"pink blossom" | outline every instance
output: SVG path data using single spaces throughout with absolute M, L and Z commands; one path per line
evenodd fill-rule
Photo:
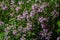
M 60 37 L 57 37 L 57 40 L 60 40 Z
M 32 23 L 27 23 L 27 26 L 30 27 L 32 26 Z
M 43 29 L 43 30 L 46 34 L 48 31 L 48 29 Z
M 23 12 L 23 17 L 27 17 L 28 13 L 28 11 L 24 11 L 26 12 Z
M 21 20 L 25 18 L 24 17 L 20 15 L 18 15 L 17 18 L 17 20 Z
M 20 7 L 17 7 L 15 9 L 17 13 L 19 11 Z
M 11 0 L 11 4 L 14 4 L 14 0 Z
M 52 14 L 54 17 L 58 17 L 59 15 L 59 11 L 58 13 L 55 9 L 52 13 Z
M 35 14 L 35 12 L 33 11 L 30 12 L 30 17 L 33 17 Z
M 27 0 L 27 4 L 28 3 L 32 0 Z
M 15 4 L 13 4 L 9 7 L 14 8 L 15 8 Z
M 48 22 L 48 18 L 39 17 L 38 21 L 39 19 L 39 22 L 43 23 L 44 22 Z
M 26 40 L 26 38 L 25 37 L 21 37 L 20 40 Z
M 4 4 L 2 7 L 3 10 L 6 10 L 7 8 L 6 4 L 5 6 Z
M 35 7 L 37 7 L 37 4 L 33 4 L 32 6 L 32 10 L 35 10 Z
M 41 35 L 41 39 L 45 37 L 44 32 L 42 30 L 39 34 L 40 37 Z
M 31 30 L 32 28 L 30 24 L 27 28 L 26 26 L 26 30 Z
M 19 30 L 20 32 L 23 30 L 22 26 L 19 26 L 18 28 L 18 32 Z
M 0 21 L 0 26 L 4 24 L 4 22 Z
M 38 8 L 37 12 L 43 12 L 44 11 L 44 7 L 48 6 L 50 4 L 48 3 L 44 3 L 44 4 L 39 7 L 41 8 Z
M 27 31 L 25 27 L 23 30 L 23 33 L 27 33 L 25 32 Z
M 26 17 L 28 23 L 29 20 L 30 22 L 29 17 L 29 16 Z
M 51 37 L 52 36 L 52 32 L 48 32 L 45 37 L 45 39 L 49 40 Z
M 33 11 L 35 9 L 33 4 L 32 7 Z
M 42 5 L 41 6 L 37 4 L 33 4 L 35 5 L 32 5 L 32 10 L 38 12 L 43 12 L 44 11 L 44 7 L 46 6 Z
M 20 1 L 17 3 L 20 5 L 25 3 L 21 1 Z
M 49 3 L 44 3 L 39 7 L 42 8 L 49 6 Z
M 53 31 L 48 32 L 47 35 L 51 37 L 52 35 L 51 36 L 52 32 Z
M 15 13 L 10 13 L 11 18 L 14 14 Z
M 17 30 L 13 30 L 13 34 L 14 36 L 17 32 Z
M 38 8 L 37 12 L 43 12 L 44 10 L 44 8 Z
M 41 28 L 46 29 L 48 29 L 50 27 L 46 24 L 41 24 Z
M 10 27 L 6 27 L 4 30 L 6 34 L 6 36 L 9 32 L 11 28 Z

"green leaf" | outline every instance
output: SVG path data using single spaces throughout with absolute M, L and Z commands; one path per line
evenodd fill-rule
M 0 35 L 0 40 L 2 40 L 4 37 L 4 32 L 1 32 Z
M 60 29 L 57 29 L 57 33 L 59 34 L 60 33 Z
M 57 21 L 57 24 L 60 28 L 60 21 Z

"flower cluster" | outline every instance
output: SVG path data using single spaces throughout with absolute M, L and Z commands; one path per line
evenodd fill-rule
M 0 40 L 60 40 L 60 35 L 60 31 L 58 30 L 59 32 L 56 31 L 56 30 L 60 28 L 57 23 L 57 21 L 60 21 L 60 17 L 59 19 L 60 14 L 59 13 L 60 7 L 59 3 L 60 1 L 56 0 L 48 0 L 50 1 L 46 0 L 47 1 L 41 0 L 4 0 L 6 1 L 2 0 L 0 2 Z

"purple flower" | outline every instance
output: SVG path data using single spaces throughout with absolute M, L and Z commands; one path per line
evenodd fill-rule
M 14 0 L 11 0 L 11 4 L 14 4 L 15 3 Z
M 52 32 L 47 32 L 42 31 L 39 33 L 39 37 L 40 35 L 42 40 L 42 38 L 49 40 L 51 38 L 52 34 Z
M 38 21 L 39 19 L 39 22 L 44 23 L 44 22 L 48 22 L 48 18 L 39 17 Z
M 5 6 L 4 4 L 2 7 L 3 10 L 6 10 L 7 8 L 6 4 Z
M 41 39 L 45 37 L 44 32 L 42 30 L 39 34 L 40 37 L 41 35 Z
M 57 37 L 57 40 L 60 40 L 60 37 Z
M 33 17 L 35 14 L 35 12 L 33 11 L 30 12 L 30 17 Z
M 43 24 L 41 24 L 41 28 L 44 28 L 46 26 Z
M 37 4 L 33 4 L 32 6 L 32 10 L 35 11 L 37 11 L 38 5 Z
M 17 30 L 13 30 L 13 34 L 14 36 L 17 32 Z
M 52 35 L 52 31 L 51 31 L 46 34 L 51 37 Z
M 28 11 L 24 11 L 26 12 L 23 12 L 23 17 L 27 17 L 28 13 Z
M 50 3 L 45 3 L 41 5 L 37 4 L 32 5 L 32 10 L 38 12 L 43 12 L 44 11 L 44 7 L 48 6 L 49 4 Z
M 49 4 L 50 3 L 45 3 L 41 5 L 36 4 L 32 5 L 32 10 L 36 11 L 37 12 L 43 12 L 44 11 L 44 7 L 48 6 Z
M 28 21 L 27 26 L 30 26 L 31 28 L 32 25 L 30 21 L 29 23 Z
M 32 28 L 32 24 L 31 23 L 27 23 L 27 27 L 26 28 L 27 30 L 31 30 Z
M 19 30 L 20 32 L 23 30 L 22 26 L 19 26 L 18 28 L 18 32 Z
M 54 17 L 58 17 L 59 15 L 59 11 L 58 13 L 55 9 L 52 13 L 52 14 Z
M 25 40 L 27 39 L 23 36 L 19 39 L 21 40 Z
M 25 28 L 22 30 L 24 34 L 25 32 L 26 34 L 27 29 Z
M 11 27 L 6 27 L 4 30 L 6 34 L 4 35 L 8 35 L 9 31 L 10 31 Z
M 49 25 L 45 24 L 41 24 L 41 28 L 46 29 L 50 28 L 49 27 Z
M 19 11 L 20 7 L 17 7 L 15 9 L 17 13 Z
M 52 36 L 52 32 L 48 32 L 45 37 L 45 39 L 49 40 L 51 37 Z
M 28 23 L 29 20 L 30 22 L 29 18 L 31 17 L 27 16 L 26 18 Z
M 28 3 L 32 0 L 27 0 L 27 4 Z
M 25 18 L 24 17 L 20 15 L 18 15 L 17 18 L 17 20 L 21 20 Z
M 38 21 L 39 19 L 39 22 L 42 22 L 43 17 L 39 17 Z
M 14 13 L 10 13 L 10 17 L 13 17 Z
M 44 9 L 44 7 L 49 6 L 49 3 L 44 3 L 39 7 Z
M 17 3 L 20 5 L 25 3 L 21 1 L 20 1 Z
M 26 30 L 30 31 L 32 28 L 30 27 L 26 27 Z
M 43 12 L 44 10 L 44 8 L 38 8 L 37 12 Z
M 27 30 L 28 31 L 32 30 L 32 24 L 31 23 L 27 23 L 27 25 L 23 30 L 23 31 L 25 34 Z
M 35 8 L 33 4 L 32 6 L 32 10 L 35 10 Z
M 48 31 L 48 29 L 43 29 L 44 33 L 47 33 Z
M 4 24 L 4 22 L 0 21 L 0 26 Z

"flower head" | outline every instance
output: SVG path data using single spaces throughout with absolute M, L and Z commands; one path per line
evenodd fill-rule
M 17 32 L 17 30 L 13 30 L 13 34 L 14 36 Z
M 33 11 L 30 12 L 30 17 L 33 17 L 35 14 L 35 12 Z
M 27 17 L 28 13 L 28 11 L 24 11 L 26 12 L 23 12 L 23 17 Z
M 17 7 L 15 9 L 17 13 L 19 11 L 20 7 Z
M 58 13 L 55 9 L 52 13 L 52 14 L 54 17 L 58 17 L 59 15 L 59 11 Z
M 57 40 L 60 40 L 60 37 L 57 37 Z
M 48 22 L 48 18 L 39 17 L 39 19 L 38 19 L 40 23 Z
M 0 21 L 0 26 L 4 24 L 4 22 Z
M 24 17 L 20 15 L 18 15 L 17 18 L 17 20 L 21 20 L 25 18 Z
M 5 10 L 8 8 L 6 5 L 2 5 L 2 9 Z

